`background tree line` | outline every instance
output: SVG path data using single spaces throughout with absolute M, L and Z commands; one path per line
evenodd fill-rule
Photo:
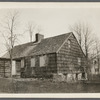
M 37 32 L 41 32 L 42 30 L 42 28 L 34 22 L 30 21 L 31 22 L 27 22 L 27 24 L 25 28 L 23 30 L 23 34 L 19 34 L 18 32 L 18 28 L 20 23 L 19 22 L 20 12 L 16 10 L 12 10 L 10 11 L 5 15 L 4 19 L 0 24 L 1 29 L 0 32 L 2 35 L 5 41 L 5 44 L 4 44 L 8 53 L 9 53 L 10 61 L 10 70 L 12 70 L 13 53 L 13 49 L 16 44 L 20 44 L 19 41 L 19 37 L 23 37 L 24 34 L 28 33 L 30 41 L 31 43 L 33 40 L 33 35 L 35 34 L 35 30 L 37 30 Z
M 89 72 L 90 72 L 91 66 L 93 62 L 92 59 L 94 59 L 94 57 L 96 57 L 98 66 L 98 69 L 100 67 L 99 63 L 100 59 L 100 41 L 98 37 L 97 38 L 96 34 L 93 29 L 92 26 L 87 23 L 83 22 L 79 22 L 75 23 L 74 25 L 72 25 L 69 27 L 71 31 L 73 31 L 75 35 L 76 36 L 80 46 L 81 46 L 82 49 L 86 57 L 86 64 Z

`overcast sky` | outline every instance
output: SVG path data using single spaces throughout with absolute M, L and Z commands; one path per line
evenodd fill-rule
M 12 7 L 10 3 L 8 4 L 3 4 L 3 6 L 0 6 L 0 22 L 1 22 L 6 19 L 5 18 L 4 16 L 8 13 L 6 12 L 16 9 L 20 12 L 18 27 L 18 33 L 22 34 L 26 28 L 27 23 L 29 22 L 33 22 L 39 26 L 42 30 L 41 33 L 44 34 L 45 39 L 47 37 L 49 37 L 59 35 L 61 34 L 70 32 L 69 27 L 70 25 L 74 25 L 76 23 L 81 21 L 82 22 L 88 23 L 92 28 L 93 31 L 98 38 L 100 37 L 100 4 L 75 4 L 77 3 L 72 4 L 68 4 L 66 3 L 62 4 L 58 3 L 52 4 L 49 3 L 49 4 L 38 3 L 34 4 L 35 3 L 27 4 L 28 3 L 24 4 L 12 4 Z M 26 32 L 24 35 L 24 36 L 19 38 L 20 42 L 19 42 L 20 44 L 24 43 L 29 42 L 29 36 Z M 5 51 L 6 50 L 4 45 L 2 44 L 4 41 L 3 37 L 0 37 L 0 55 L 2 55 Z M 34 36 L 33 37 L 34 39 Z

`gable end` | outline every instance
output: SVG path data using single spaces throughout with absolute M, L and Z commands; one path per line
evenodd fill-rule
M 56 52 L 57 54 L 59 52 L 68 39 L 73 33 L 71 32 L 69 36 L 67 37 L 63 43 Z

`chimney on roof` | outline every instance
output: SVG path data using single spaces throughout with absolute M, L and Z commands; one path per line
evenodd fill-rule
M 44 40 L 44 35 L 37 33 L 36 34 L 36 42 L 40 42 L 43 38 Z

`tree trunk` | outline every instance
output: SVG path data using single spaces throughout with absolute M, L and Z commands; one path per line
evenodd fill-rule
M 10 61 L 10 66 L 11 76 L 12 78 L 12 60 L 13 62 L 12 55 L 13 54 L 12 51 L 14 50 L 11 49 Z
M 4 78 L 5 76 L 5 60 L 4 62 Z

